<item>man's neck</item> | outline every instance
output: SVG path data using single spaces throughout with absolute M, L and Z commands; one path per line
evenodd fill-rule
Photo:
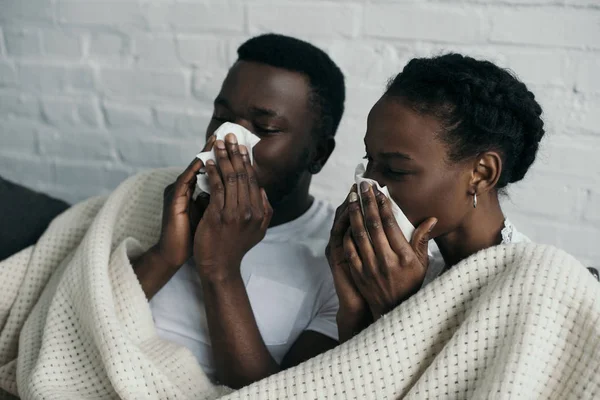
M 304 179 L 295 189 L 275 205 L 273 205 L 273 214 L 270 225 L 270 228 L 290 222 L 298 218 L 308 211 L 315 199 L 309 194 L 310 178 L 308 180 Z

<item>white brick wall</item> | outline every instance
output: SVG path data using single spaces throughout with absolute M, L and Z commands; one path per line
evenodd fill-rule
M 535 240 L 562 246 L 589 265 L 600 267 L 600 50 L 600 0 L 358 0 L 352 1 L 278 0 L 0 0 L 0 174 L 72 202 L 113 189 L 123 178 L 144 168 L 187 164 L 201 144 L 212 102 L 238 45 L 253 34 L 274 31 L 301 36 L 326 49 L 345 71 L 348 89 L 347 111 L 339 131 L 337 152 L 313 186 L 314 194 L 339 202 L 347 191 L 354 165 L 363 154 L 362 140 L 367 112 L 382 92 L 385 82 L 413 56 L 424 56 L 452 50 L 492 60 L 515 71 L 538 96 L 545 108 L 548 134 L 537 163 L 526 180 L 512 188 L 504 207 L 511 219 Z

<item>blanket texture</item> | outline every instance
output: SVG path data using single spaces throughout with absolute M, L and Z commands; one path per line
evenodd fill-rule
M 55 219 L 37 244 L 0 263 L 0 398 L 47 399 L 211 399 L 223 397 L 232 399 L 360 399 L 427 398 L 592 398 L 600 396 L 600 284 L 571 256 L 553 247 L 531 244 L 499 246 L 480 252 L 460 263 L 347 343 L 304 363 L 233 393 L 210 383 L 189 350 L 157 338 L 148 304 L 129 262 L 157 241 L 160 227 L 163 188 L 177 177 L 177 170 L 150 171 L 128 179 L 107 198 L 94 198 L 75 206 Z

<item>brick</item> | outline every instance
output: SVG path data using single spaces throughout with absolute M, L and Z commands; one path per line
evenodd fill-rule
M 591 98 L 589 99 L 585 99 L 582 104 L 580 113 L 578 115 L 579 118 L 574 123 L 575 126 L 581 129 L 600 135 L 600 112 L 597 111 L 600 110 L 600 98 L 593 99 Z
M 40 116 L 40 106 L 38 100 L 34 97 L 26 94 L 10 93 L 6 93 L 0 92 L 0 115 L 3 118 L 10 116 L 16 116 L 25 118 L 38 119 Z
M 59 22 L 81 25 L 93 25 L 120 26 L 125 25 L 129 26 L 146 27 L 145 20 L 138 2 L 122 1 L 103 1 L 93 0 L 84 2 L 69 0 L 59 0 L 57 3 L 57 13 Z
M 75 90 L 82 91 L 95 91 L 96 86 L 95 85 L 94 71 L 89 67 L 85 66 L 77 67 L 68 68 L 66 73 L 67 77 L 68 87 Z
M 509 192 L 509 198 L 503 201 L 503 207 L 507 210 L 513 210 L 534 215 L 546 216 L 555 220 L 559 220 L 570 221 L 581 214 L 582 206 L 585 198 L 585 194 L 584 190 L 575 186 L 571 185 L 566 181 L 549 180 L 545 181 L 529 179 L 528 175 L 524 181 L 512 185 L 508 188 Z
M 385 90 L 383 86 L 379 87 L 373 86 L 358 85 L 349 81 L 347 84 L 347 92 L 349 95 L 346 101 L 344 117 L 352 117 L 362 123 L 361 129 L 365 128 L 368 114 L 377 101 L 381 98 Z
M 81 125 L 94 127 L 99 125 L 99 111 L 95 101 L 89 98 L 44 98 L 42 101 L 42 108 L 46 121 L 50 124 L 57 127 L 76 127 Z
M 377 84 L 383 87 L 389 78 L 397 74 L 400 70 L 402 66 L 399 60 L 396 50 L 393 46 L 387 44 L 371 43 L 361 43 L 340 41 L 331 46 L 330 55 L 346 75 L 346 77 L 354 77 L 365 82 Z
M 226 51 L 226 47 L 223 41 L 219 39 L 213 38 L 192 37 L 186 36 L 179 36 L 177 39 L 177 45 L 179 57 L 184 63 L 194 65 L 201 66 L 204 68 L 228 68 L 230 64 Z
M 180 166 L 189 164 L 196 154 L 202 149 L 203 139 L 182 141 L 168 141 L 156 139 L 136 138 L 128 138 L 120 136 L 116 138 L 116 146 L 119 154 L 124 163 L 132 166 L 155 167 Z
M 19 64 L 18 69 L 18 73 L 21 85 L 24 89 L 45 92 L 60 92 L 71 89 L 80 90 L 90 90 L 94 88 L 94 81 L 93 72 L 90 67 L 82 66 L 73 67 L 56 65 L 32 64 Z
M 55 178 L 55 171 L 52 162 L 40 158 L 39 156 L 28 153 L 4 152 L 0 149 L 0 175 L 4 178 L 30 187 L 34 187 L 43 182 L 53 182 Z
M 600 229 L 596 226 L 581 226 L 579 223 L 563 226 L 560 232 L 557 246 L 567 251 L 577 258 L 579 258 L 588 265 L 593 258 L 597 265 L 600 255 L 600 246 L 598 246 L 598 239 L 600 236 Z
M 4 21 L 11 22 L 27 20 L 28 21 L 40 21 L 49 22 L 53 20 L 54 16 L 53 6 L 51 0 L 36 0 L 34 5 L 29 2 L 18 0 L 3 0 L 1 4 L 0 21 Z
M 513 71 L 521 80 L 527 84 L 550 85 L 567 85 L 568 58 L 562 52 L 548 51 L 533 51 L 529 49 L 523 50 L 503 52 L 506 56 L 506 61 L 503 65 Z
M 13 87 L 17 85 L 17 75 L 15 67 L 11 64 L 4 62 L 0 62 L 0 87 Z
M 0 122 L 0 143 L 2 143 L 1 147 L 3 151 L 9 151 L 17 153 L 34 154 L 37 152 L 38 133 L 40 128 L 40 124 L 26 120 L 10 119 L 2 119 Z
M 170 36 L 142 35 L 137 35 L 134 40 L 134 56 L 139 64 L 151 67 L 171 67 L 180 65 L 177 53 L 176 45 L 174 37 Z
M 445 5 L 388 4 L 375 4 L 366 8 L 364 19 L 364 31 L 367 36 L 387 38 L 430 40 L 444 42 L 481 42 L 486 41 L 482 14 L 472 7 L 456 7 Z
M 184 111 L 160 108 L 156 110 L 156 118 L 158 126 L 165 129 L 174 134 L 180 137 L 191 137 L 198 138 L 201 140 L 205 137 L 206 131 L 212 115 L 212 113 L 208 112 L 204 114 L 190 111 Z
M 92 34 L 90 40 L 89 55 L 100 60 L 115 58 L 116 57 L 121 57 L 130 51 L 129 43 L 126 39 L 125 35 L 114 33 L 108 33 L 98 32 Z
M 78 35 L 73 33 L 69 33 L 59 30 L 53 30 L 47 29 L 42 31 L 42 39 L 44 51 L 46 55 L 60 58 L 79 59 L 82 57 L 82 38 Z
M 600 222 L 600 194 L 597 190 L 589 193 L 584 211 L 584 219 L 591 221 Z
M 313 4 L 313 5 L 280 4 L 276 7 L 269 5 L 249 4 L 248 9 L 249 29 L 252 34 L 271 32 L 279 32 L 287 35 L 308 37 L 321 36 L 348 36 L 352 37 L 357 35 L 360 22 L 360 9 L 351 5 Z
M 130 170 L 126 167 L 115 165 L 107 165 L 103 163 L 93 163 L 82 161 L 58 161 L 55 163 L 56 175 L 56 183 L 59 185 L 72 186 L 74 182 L 79 182 L 81 186 L 96 189 L 99 193 L 103 189 L 114 188 L 130 176 Z
M 167 19 L 169 26 L 176 27 L 179 32 L 193 32 L 197 31 L 212 32 L 216 31 L 225 32 L 243 32 L 245 23 L 244 20 L 244 11 L 243 7 L 236 3 L 222 2 L 206 3 L 181 1 L 173 4 L 167 14 Z
M 187 86 L 185 77 L 182 72 L 172 72 L 122 69 L 107 69 L 101 70 L 100 80 L 103 90 L 108 93 L 123 96 L 144 96 L 185 97 L 187 93 Z
M 203 103 L 203 104 L 212 108 L 214 100 L 220 91 L 223 82 L 228 72 L 224 70 L 223 71 L 211 73 L 204 71 L 196 71 L 193 77 L 192 84 L 192 90 L 194 97 Z
M 115 153 L 110 138 L 99 132 L 94 131 L 90 132 L 83 132 L 79 128 L 74 131 L 72 130 L 49 131 L 39 137 L 40 143 L 40 154 L 51 159 L 62 160 L 78 160 L 91 162 L 91 160 L 108 161 L 115 159 Z M 72 181 L 79 183 L 86 182 L 85 179 L 81 181 Z
M 577 60 L 575 84 L 577 90 L 585 93 L 586 92 L 600 93 L 600 79 L 597 77 L 600 70 L 600 55 L 589 55 L 587 56 L 581 57 Z M 600 18 L 598 23 L 600 26 Z M 600 38 L 600 32 L 598 36 Z
M 566 136 L 550 136 L 545 138 L 545 142 L 542 147 L 539 158 L 539 167 L 547 171 L 576 176 L 585 173 L 586 177 L 590 179 L 598 179 L 600 176 L 600 158 L 597 154 L 597 149 L 600 148 L 600 138 L 578 136 L 576 140 Z
M 138 107 L 114 103 L 105 103 L 103 105 L 103 109 L 106 119 L 107 124 L 111 127 L 136 127 L 151 126 L 153 121 L 153 117 L 151 109 L 149 108 Z
M 492 25 L 490 38 L 493 42 L 502 43 L 529 44 L 555 47 L 559 46 L 580 48 L 586 46 L 598 48 L 600 44 L 597 39 L 600 35 L 600 14 L 583 10 L 559 8 L 533 8 L 511 9 L 504 8 L 491 13 L 490 18 Z
M 26 57 L 41 56 L 41 42 L 39 30 L 34 28 L 29 28 L 25 29 L 4 29 L 4 38 L 5 40 L 7 53 L 11 56 L 22 57 Z

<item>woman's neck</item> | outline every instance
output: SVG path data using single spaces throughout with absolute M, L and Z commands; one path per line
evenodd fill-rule
M 449 233 L 435 239 L 446 265 L 452 266 L 473 254 L 481 250 L 500 244 L 502 240 L 501 232 L 504 226 L 504 222 L 505 218 L 502 212 L 496 193 L 489 193 L 486 198 L 480 200 L 479 205 L 468 214 L 459 228 Z

